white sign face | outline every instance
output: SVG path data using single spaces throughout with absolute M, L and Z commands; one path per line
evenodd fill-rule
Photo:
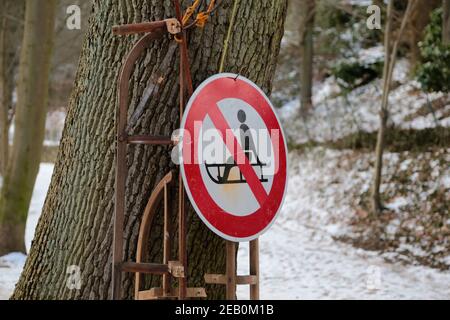
M 220 74 L 207 79 L 196 91 L 189 102 L 182 123 L 183 136 L 182 143 L 182 157 L 181 170 L 187 193 L 197 213 L 210 229 L 227 240 L 234 241 L 248 241 L 256 238 L 273 223 L 283 201 L 287 182 L 287 150 L 281 127 L 269 100 L 261 90 L 250 80 L 230 74 Z
M 230 214 L 237 216 L 248 216 L 260 208 L 259 204 L 250 187 L 242 176 L 238 166 L 234 166 L 227 170 L 226 164 L 233 165 L 235 161 L 209 116 L 204 120 L 200 134 L 203 138 L 203 145 L 198 150 L 200 159 L 203 155 L 204 161 L 200 166 L 203 181 L 217 205 Z M 218 102 L 219 109 L 231 128 L 240 128 L 232 132 L 240 146 L 245 146 L 245 138 L 249 141 L 248 151 L 251 152 L 250 158 L 256 153 L 261 165 L 252 166 L 256 174 L 262 178 L 264 188 L 268 194 L 271 190 L 274 173 L 274 160 L 271 140 L 264 122 L 256 111 L 244 101 L 236 98 L 229 98 Z M 240 129 L 241 125 L 250 128 L 246 133 Z M 238 116 L 246 120 L 241 122 Z M 258 152 L 251 151 L 258 150 Z

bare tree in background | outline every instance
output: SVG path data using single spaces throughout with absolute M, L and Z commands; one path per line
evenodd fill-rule
M 392 77 L 395 66 L 399 44 L 407 23 L 409 17 L 416 0 L 409 0 L 398 34 L 393 46 L 391 46 L 392 30 L 392 23 L 394 11 L 394 0 L 388 1 L 387 18 L 384 43 L 385 49 L 385 57 L 383 75 L 383 89 L 382 102 L 380 110 L 380 122 L 377 140 L 376 151 L 376 158 L 374 180 L 372 194 L 372 208 L 374 213 L 377 214 L 381 212 L 383 208 L 380 195 L 380 187 L 381 183 L 383 154 L 385 145 L 385 139 L 386 129 L 389 112 L 389 96 L 392 83 Z
M 301 21 L 300 32 L 300 50 L 301 60 L 300 77 L 301 99 L 301 111 L 303 115 L 307 114 L 312 108 L 313 67 L 314 45 L 313 39 L 314 23 L 316 7 L 315 0 L 300 0 Z
M 449 45 L 450 43 L 450 0 L 443 0 L 443 32 L 442 36 L 443 44 Z
M 9 160 L 0 195 L 0 255 L 13 251 L 25 251 L 24 237 L 26 220 L 34 184 L 39 168 L 44 135 L 47 104 L 49 74 L 53 40 L 55 13 L 57 0 L 49 0 L 43 1 L 27 0 L 26 5 L 24 33 L 21 52 L 18 88 L 18 98 L 14 121 L 15 129 L 12 152 Z
M 13 96 L 15 85 L 15 76 L 17 72 L 19 57 L 20 43 L 23 31 L 24 0 L 2 0 L 0 3 L 0 175 L 4 175 L 6 171 L 9 155 L 9 130 L 12 120 L 14 107 L 13 102 Z

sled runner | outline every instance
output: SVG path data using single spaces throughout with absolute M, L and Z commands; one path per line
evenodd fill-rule
M 135 273 L 135 300 L 179 299 L 183 300 L 191 298 L 195 299 L 207 297 L 205 287 L 188 287 L 188 282 L 187 217 L 185 189 L 181 173 L 169 172 L 156 186 L 151 194 L 141 220 L 139 231 L 135 261 L 125 261 L 124 253 L 131 244 L 125 244 L 126 238 L 124 233 L 126 206 L 126 184 L 128 175 L 127 150 L 129 145 L 146 145 L 175 147 L 179 143 L 178 139 L 167 136 L 143 135 L 129 135 L 131 125 L 142 115 L 143 109 L 138 107 L 133 115 L 128 119 L 130 80 L 137 61 L 154 40 L 164 39 L 167 35 L 178 43 L 180 56 L 179 71 L 179 84 L 180 90 L 179 105 L 180 121 L 183 117 L 186 99 L 193 95 L 193 86 L 190 68 L 186 32 L 191 27 L 204 25 L 212 12 L 216 10 L 215 0 L 210 0 L 207 11 L 198 13 L 193 22 L 191 18 L 202 1 L 195 0 L 193 5 L 183 14 L 179 0 L 173 0 L 176 18 L 159 21 L 117 26 L 112 29 L 115 35 L 145 34 L 133 47 L 124 61 L 118 80 L 118 102 L 119 106 L 117 115 L 115 208 L 113 235 L 112 288 L 112 300 L 122 299 L 123 289 L 123 273 Z M 205 283 L 220 285 L 226 285 L 226 298 L 232 300 L 236 299 L 236 285 L 250 285 L 250 299 L 259 299 L 259 249 L 258 238 L 250 242 L 250 276 L 238 276 L 236 270 L 236 244 L 230 241 L 226 241 L 226 274 L 204 274 Z M 163 248 L 162 260 L 156 263 L 148 261 L 148 246 L 152 224 L 157 215 L 162 212 L 163 226 L 161 235 Z M 224 171 L 212 180 L 222 184 L 233 183 L 246 183 L 242 176 L 238 179 L 229 179 L 231 170 L 236 168 L 236 164 L 210 165 L 207 170 Z M 145 288 L 147 274 L 161 276 L 161 286 L 148 289 Z M 253 165 L 261 168 L 261 181 L 266 181 L 262 174 L 262 169 L 265 165 L 255 156 L 256 161 Z M 251 163 L 251 155 L 246 152 L 247 157 Z M 177 240 L 177 250 L 172 250 Z M 179 235 L 175 241 L 175 229 Z M 175 226 L 171 221 L 176 220 Z M 178 192 L 178 199 L 174 199 Z M 209 171 L 210 177 L 214 177 Z

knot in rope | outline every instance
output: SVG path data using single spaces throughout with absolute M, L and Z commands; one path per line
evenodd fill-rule
M 211 14 L 215 7 L 216 0 L 211 0 L 206 11 L 200 12 L 196 15 L 195 21 L 191 25 L 195 25 L 200 28 L 203 28 L 209 20 Z M 202 1 L 200 0 L 195 0 L 191 6 L 189 6 L 184 15 L 182 21 L 183 26 L 186 26 L 193 15 L 200 5 Z

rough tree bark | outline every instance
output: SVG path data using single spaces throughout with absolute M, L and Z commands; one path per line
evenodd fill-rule
M 314 48 L 313 37 L 315 13 L 315 0 L 301 0 L 300 4 L 301 6 L 300 48 L 301 60 L 300 76 L 301 98 L 301 110 L 302 114 L 305 114 L 312 109 L 312 97 L 313 75 L 313 62 Z
M 442 36 L 443 44 L 449 45 L 450 43 L 450 0 L 443 0 L 443 31 Z
M 383 156 L 385 144 L 385 135 L 387 123 L 389 115 L 389 97 L 392 81 L 393 72 L 395 67 L 399 44 L 416 0 L 409 0 L 398 34 L 393 45 L 391 44 L 392 34 L 392 21 L 394 6 L 394 0 L 390 0 L 388 4 L 387 15 L 387 19 L 385 33 L 385 57 L 383 75 L 383 92 L 380 113 L 380 123 L 377 137 L 375 167 L 374 178 L 372 192 L 372 210 L 374 214 L 379 214 L 383 210 L 383 206 L 381 202 L 380 189 L 382 176 L 383 160 Z
M 123 58 L 137 38 L 112 36 L 111 29 L 112 25 L 170 18 L 174 16 L 172 1 L 149 0 L 145 1 L 95 0 L 93 11 L 70 104 L 58 158 L 49 191 L 26 264 L 12 299 L 105 299 L 110 298 L 112 245 L 112 222 L 114 206 L 114 180 L 116 80 Z M 269 94 L 282 35 L 287 4 L 285 0 L 252 0 L 240 2 L 224 71 L 237 72 L 245 70 L 244 75 L 255 81 Z M 166 38 L 154 43 L 136 67 L 131 84 L 130 115 L 143 99 L 147 107 L 141 119 L 133 128 L 134 133 L 169 135 L 178 125 L 177 43 Z M 165 147 L 135 146 L 128 149 L 129 175 L 127 182 L 127 214 L 125 220 L 125 260 L 134 260 L 140 218 L 152 189 L 173 165 L 170 160 L 170 151 Z M 204 28 L 190 31 L 189 49 L 195 86 L 217 71 L 232 9 L 233 1 L 222 1 L 222 5 Z M 224 242 L 209 231 L 189 207 L 188 224 L 188 249 L 190 285 L 203 286 L 203 273 L 208 272 L 225 272 Z M 161 214 L 152 226 L 149 249 L 151 262 L 161 261 L 162 253 Z M 78 265 L 81 270 L 81 289 L 71 291 L 66 286 L 66 268 L 71 265 Z M 125 297 L 132 298 L 134 277 L 126 275 L 123 281 Z M 222 289 L 207 286 L 209 298 L 224 297 Z M 142 98 L 146 87 L 153 87 L 148 101 Z M 158 282 L 155 276 L 150 282 Z
M 0 175 L 5 175 L 9 157 L 9 138 L 8 134 L 11 121 L 11 116 L 13 108 L 13 93 L 15 85 L 15 79 L 19 58 L 20 41 L 22 38 L 23 28 L 24 0 L 4 0 L 0 2 L 0 11 L 2 14 L 0 17 Z
M 48 82 L 52 47 L 54 23 L 56 6 L 56 0 L 41 1 L 27 0 L 26 4 L 25 23 L 20 62 L 20 72 L 18 86 L 18 98 L 15 116 L 15 130 L 12 150 L 0 195 L 0 255 L 13 251 L 25 251 L 24 235 L 26 220 L 34 184 L 39 168 L 42 146 L 44 137 L 48 90 Z

